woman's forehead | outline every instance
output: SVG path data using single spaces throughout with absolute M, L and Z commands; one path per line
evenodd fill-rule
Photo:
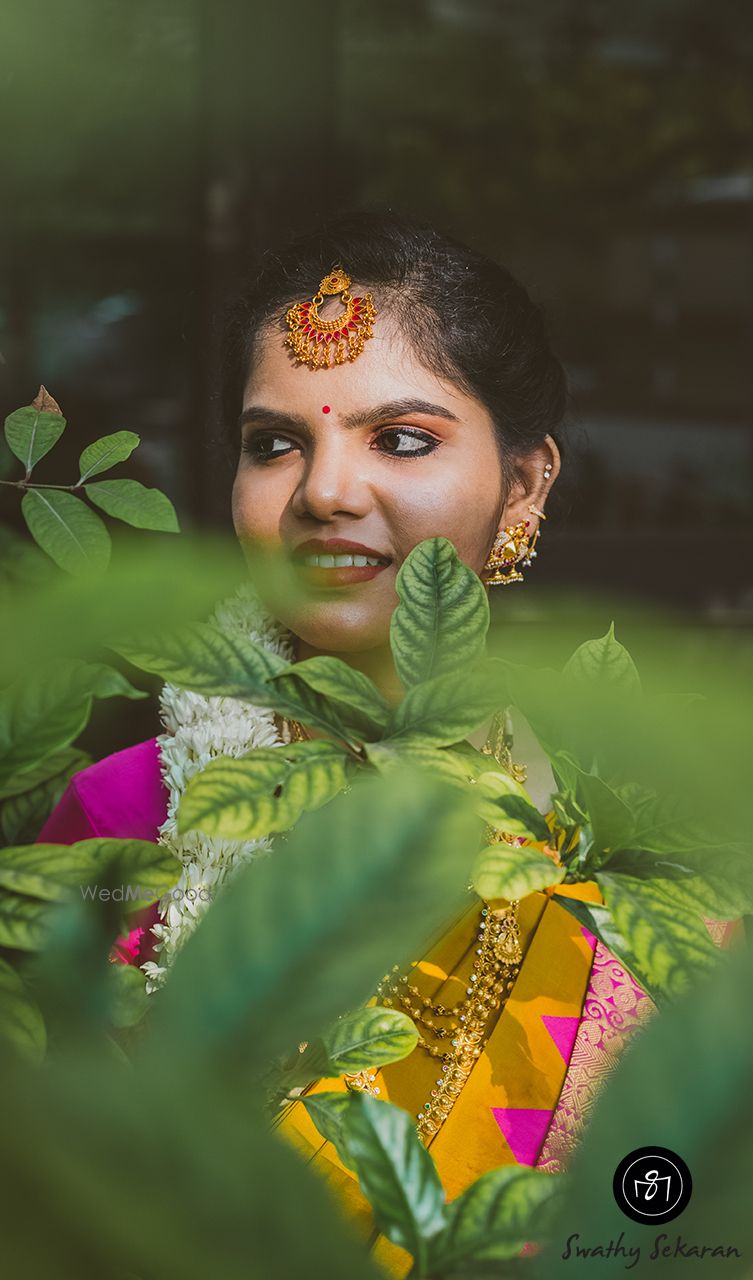
M 484 413 L 483 407 L 461 390 L 423 365 L 398 328 L 387 316 L 356 359 L 334 367 L 313 370 L 295 362 L 285 343 L 284 333 L 276 329 L 263 335 L 258 344 L 245 390 L 243 407 L 256 403 L 308 414 L 347 416 L 390 402 L 420 400 L 440 407 L 455 418 L 467 418 L 473 407 Z

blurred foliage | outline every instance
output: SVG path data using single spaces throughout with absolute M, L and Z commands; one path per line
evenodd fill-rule
M 0 1167 L 14 1172 L 1 1200 L 6 1254 L 18 1270 L 42 1276 L 199 1276 L 211 1262 L 223 1276 L 376 1275 L 376 1270 L 341 1224 L 323 1189 L 269 1129 L 269 1119 L 310 1080 L 397 1060 L 415 1047 L 415 1030 L 399 1012 L 365 1005 L 386 968 L 423 952 L 430 936 L 467 900 L 469 876 L 483 896 L 506 898 L 594 879 L 604 894 L 604 907 L 558 899 L 612 948 L 661 1004 L 692 1047 L 704 1033 L 712 982 L 726 983 L 712 1013 L 716 1037 L 688 1081 L 687 1107 L 704 1079 L 710 1107 L 694 1107 L 688 1148 L 669 1111 L 649 1136 L 693 1155 L 704 1151 L 746 1084 L 748 1032 L 731 1029 L 747 1000 L 748 970 L 736 974 L 708 940 L 703 917 L 733 919 L 753 910 L 747 793 L 737 795 L 723 774 L 750 741 L 750 710 L 738 677 L 751 658 L 741 637 L 738 662 L 719 671 L 716 652 L 691 635 L 667 654 L 665 631 L 646 616 L 634 622 L 642 641 L 641 673 L 613 627 L 548 668 L 515 660 L 530 623 L 510 621 L 490 634 L 486 596 L 446 539 L 419 543 L 401 568 L 390 644 L 405 696 L 393 706 L 370 681 L 335 658 L 291 663 L 196 618 L 230 568 L 219 554 L 154 555 L 135 572 L 127 556 L 106 575 L 5 582 L 17 637 L 30 640 L 20 657 L 0 631 L 5 680 L 0 721 L 7 804 L 82 765 L 74 744 L 95 697 L 139 696 L 128 679 L 95 659 L 106 641 L 139 667 L 208 694 L 229 694 L 300 720 L 324 736 L 232 760 L 217 759 L 187 784 L 179 813 L 180 826 L 238 838 L 262 829 L 285 835 L 284 853 L 241 868 L 181 949 L 163 989 L 146 999 L 142 974 L 106 962 L 128 914 L 127 885 L 164 887 L 180 868 L 164 847 L 141 841 L 87 840 L 71 846 L 14 843 L 0 854 L 0 1077 L 9 1120 L 0 1137 Z M 539 1265 L 519 1256 L 524 1243 L 560 1239 L 562 1221 L 596 1232 L 588 1183 L 636 1140 L 620 1088 L 641 1099 L 652 1072 L 661 1082 L 669 1041 L 653 1029 L 626 1060 L 614 1084 L 619 1132 L 597 1130 L 568 1191 L 563 1180 L 518 1166 L 491 1171 L 450 1204 L 408 1113 L 360 1094 L 318 1095 L 303 1104 L 358 1177 L 382 1234 L 411 1254 L 416 1277 L 505 1276 Z M 553 811 L 542 816 L 523 785 L 465 738 L 506 703 L 524 714 L 555 774 Z M 248 559 L 262 592 L 289 582 L 274 556 Z M 565 612 L 563 634 L 553 630 L 528 657 L 560 655 L 571 625 Z M 73 600 L 92 604 L 78 641 L 62 619 Z M 745 1136 L 726 1127 L 736 1169 L 746 1169 Z M 520 844 L 484 843 L 488 826 L 517 835 Z M 29 1204 L 44 1215 L 45 1232 L 26 1229 Z M 692 674 L 703 698 L 678 685 Z M 704 1208 L 697 1230 L 712 1230 Z M 691 734 L 702 723 L 702 750 Z M 106 894 L 76 892 L 88 883 Z

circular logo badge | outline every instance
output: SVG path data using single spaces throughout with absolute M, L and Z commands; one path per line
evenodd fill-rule
M 614 1174 L 613 1189 L 615 1200 L 625 1216 L 638 1223 L 659 1224 L 668 1222 L 679 1216 L 688 1205 L 692 1192 L 692 1181 L 689 1169 L 683 1159 L 671 1150 L 656 1145 L 635 1150 L 621 1160 Z

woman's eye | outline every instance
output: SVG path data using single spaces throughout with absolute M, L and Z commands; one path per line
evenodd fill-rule
M 438 441 L 432 436 L 413 428 L 399 427 L 385 429 L 379 433 L 376 442 L 378 448 L 392 456 L 407 456 L 414 457 L 426 455 L 438 447 Z
M 242 445 L 243 451 L 257 461 L 268 461 L 278 457 L 288 455 L 295 446 L 293 442 L 286 438 L 270 433 L 261 434 L 259 433 L 243 439 Z

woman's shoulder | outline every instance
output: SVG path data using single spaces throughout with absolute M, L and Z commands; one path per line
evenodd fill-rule
M 155 737 L 107 756 L 75 774 L 58 804 L 41 830 L 38 839 L 45 842 L 68 843 L 92 837 L 156 839 L 158 830 L 166 818 L 168 793 L 161 776 L 159 748 Z

